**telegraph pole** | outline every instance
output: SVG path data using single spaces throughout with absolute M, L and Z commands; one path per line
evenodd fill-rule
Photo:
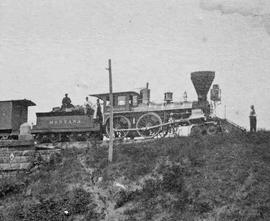
M 109 71 L 109 88 L 110 96 L 109 94 L 110 102 L 110 128 L 109 145 L 109 149 L 108 158 L 109 162 L 112 162 L 113 158 L 113 126 L 113 101 L 112 84 L 112 73 L 111 64 L 111 60 L 110 58 L 108 62 L 108 66 L 107 70 Z

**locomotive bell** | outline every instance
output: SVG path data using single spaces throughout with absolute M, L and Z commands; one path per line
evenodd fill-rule
M 184 102 L 187 102 L 187 92 L 185 91 L 183 95 Z
M 172 102 L 173 100 L 173 93 L 171 92 L 165 92 L 164 95 L 164 101 L 168 104 Z

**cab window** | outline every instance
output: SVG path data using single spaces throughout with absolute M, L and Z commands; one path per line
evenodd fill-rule
M 132 100 L 133 106 L 137 106 L 138 104 L 138 96 L 134 95 L 132 98 Z
M 126 96 L 118 96 L 117 102 L 118 106 L 122 106 L 126 105 Z
M 110 99 L 108 95 L 106 98 L 106 106 L 110 106 Z

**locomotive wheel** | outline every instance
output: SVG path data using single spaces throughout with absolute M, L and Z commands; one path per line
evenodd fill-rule
M 208 126 L 206 131 L 208 135 L 215 135 L 217 132 L 217 127 L 214 125 L 210 125 Z
M 76 133 L 71 133 L 67 135 L 68 140 L 66 141 L 70 142 L 83 141 L 87 141 L 87 137 L 86 133 L 78 133 L 74 132 Z
M 43 143 L 49 143 L 50 141 L 49 136 L 46 134 L 42 134 L 40 138 L 40 142 Z
M 79 133 L 77 136 L 77 141 L 86 141 L 90 138 L 89 137 L 88 133 L 84 132 L 85 133 Z
M 51 143 L 55 143 L 60 141 L 60 137 L 59 134 L 50 134 L 49 137 L 49 139 Z
M 129 129 L 131 127 L 131 123 L 129 119 L 127 117 L 120 115 L 118 116 L 114 116 L 113 119 L 113 128 L 114 130 Z M 115 131 L 114 133 L 114 137 L 121 138 L 126 137 L 129 131 Z M 108 117 L 106 124 L 106 133 L 109 138 L 110 130 L 110 120 Z
M 161 138 L 165 137 L 168 133 L 169 131 L 169 127 L 167 126 L 163 126 L 157 135 L 157 137 Z
M 198 136 L 202 134 L 202 130 L 201 127 L 195 125 L 193 126 L 192 126 L 190 134 L 192 136 Z
M 3 135 L 2 137 L 1 135 L 1 140 L 7 140 L 8 139 L 8 135 Z
M 69 142 L 73 142 L 77 141 L 78 137 L 79 136 L 75 133 L 73 133 L 66 135 L 67 137 L 67 141 Z
M 155 113 L 151 112 L 143 115 L 139 118 L 136 124 L 137 131 L 140 136 L 145 138 L 149 137 L 153 137 L 157 135 L 162 129 L 161 127 L 150 128 L 156 126 L 163 124 L 162 123 L 162 121 L 159 115 Z

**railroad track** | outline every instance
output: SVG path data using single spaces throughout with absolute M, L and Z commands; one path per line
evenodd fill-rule
M 177 121 L 165 123 L 161 125 L 157 125 L 149 127 L 141 128 L 139 130 L 148 130 L 159 128 L 162 130 L 154 136 L 144 137 L 137 137 L 133 139 L 128 138 L 124 137 L 114 137 L 114 145 L 116 146 L 122 144 L 134 144 L 151 142 L 164 137 L 169 138 L 183 136 L 190 136 L 190 127 L 185 135 L 180 135 L 178 129 L 184 127 L 180 125 L 188 122 L 183 120 L 179 120 Z M 67 142 L 47 143 L 35 144 L 36 149 L 54 149 L 56 148 L 61 149 L 74 148 L 72 147 L 79 148 L 87 148 L 96 146 L 100 146 L 100 147 L 109 145 L 109 139 L 105 137 L 105 140 L 100 141 L 100 140 L 78 141 Z M 221 132 L 236 131 L 245 132 L 243 131 L 247 131 L 242 127 L 230 121 L 218 118 L 221 124 Z M 115 129 L 114 132 L 133 131 L 138 130 L 137 128 L 132 128 L 128 129 Z M 168 132 L 164 135 L 162 128 L 166 127 L 173 130 Z M 208 124 L 217 124 L 216 122 L 212 121 Z
M 103 141 L 79 141 L 67 142 L 49 143 L 35 144 L 35 148 L 38 149 L 60 149 L 79 148 L 77 149 L 90 148 L 96 146 L 100 147 L 109 146 L 109 140 L 105 140 Z M 119 138 L 118 139 L 114 139 L 114 145 L 117 146 L 123 144 L 134 144 L 151 142 L 156 140 L 160 138 L 155 138 L 135 139 L 131 140 L 127 139 L 123 139 Z

